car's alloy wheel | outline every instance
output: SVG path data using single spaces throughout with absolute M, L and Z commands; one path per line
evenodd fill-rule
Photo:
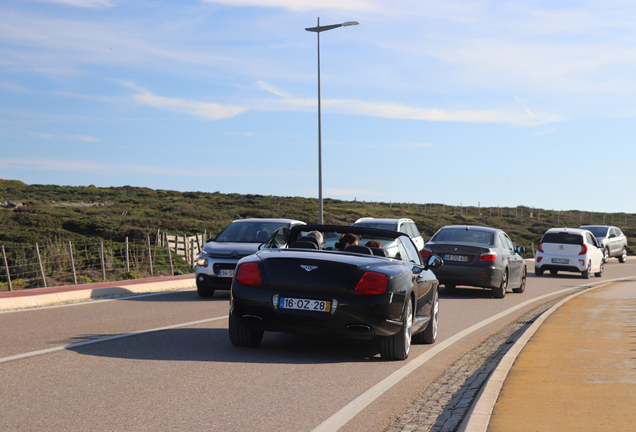
M 603 252 L 604 254 L 603 258 L 603 262 L 606 263 L 608 262 L 610 257 L 609 253 L 609 249 L 607 248 L 605 248 Z
M 438 331 L 439 315 L 439 297 L 438 292 L 436 289 L 435 291 L 431 308 L 431 318 L 425 330 L 412 336 L 413 342 L 416 343 L 433 344 L 436 340 Z
M 520 287 L 516 288 L 513 289 L 513 292 L 516 293 L 523 293 L 525 290 L 527 275 L 527 271 L 524 267 Z
M 582 278 L 584 279 L 588 279 L 590 278 L 591 270 L 591 261 L 589 261 L 587 266 L 586 270 L 582 272 Z
M 413 323 L 413 304 L 411 296 L 409 294 L 403 318 L 403 325 L 401 330 L 393 336 L 386 338 L 380 339 L 380 353 L 382 358 L 394 360 L 405 360 L 408 356 L 410 351 Z
M 493 288 L 493 297 L 496 298 L 504 298 L 506 294 L 508 283 L 508 272 L 506 268 L 502 274 L 502 278 L 500 286 L 497 288 Z
M 240 347 L 258 347 L 262 340 L 264 333 L 263 331 L 255 330 L 241 324 L 232 312 L 229 317 L 229 330 L 230 340 L 233 345 Z
M 623 249 L 620 256 L 619 257 L 619 262 L 621 263 L 625 263 L 627 260 L 627 252 L 626 248 L 623 248 Z

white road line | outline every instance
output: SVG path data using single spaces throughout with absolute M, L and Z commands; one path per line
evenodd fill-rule
M 108 341 L 160 331 L 165 330 L 196 325 L 200 324 L 228 318 L 228 316 L 221 316 L 223 317 L 218 317 L 201 320 L 178 324 L 152 329 L 136 332 L 112 336 L 74 343 L 72 344 L 24 353 L 2 358 L 0 358 L 0 363 L 26 358 L 39 355 L 46 354 L 63 350 L 75 348 L 81 346 Z
M 624 278 L 610 280 L 565 289 L 531 299 L 499 313 L 464 330 L 439 343 L 436 343 L 433 347 L 391 374 L 363 393 L 315 428 L 311 432 L 332 432 L 338 430 L 359 413 L 367 406 L 397 383 L 442 351 L 465 337 L 487 325 L 515 311 L 535 302 L 577 289 L 624 279 Z

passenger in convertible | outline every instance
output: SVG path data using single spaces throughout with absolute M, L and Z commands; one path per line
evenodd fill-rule
M 346 233 L 341 236 L 339 240 L 335 245 L 338 251 L 343 251 L 349 246 L 354 245 L 358 245 L 359 238 L 356 234 Z

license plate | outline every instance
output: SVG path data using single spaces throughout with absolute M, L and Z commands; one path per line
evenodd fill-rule
M 307 310 L 321 312 L 330 312 L 331 303 L 330 301 L 318 300 L 303 299 L 293 298 L 279 298 L 279 308 L 282 309 Z
M 568 264 L 569 263 L 569 259 L 561 258 L 552 258 L 552 263 L 564 264 Z
M 444 260 L 451 261 L 464 262 L 468 262 L 468 258 L 467 256 L 459 255 L 452 255 L 446 254 L 444 258 Z
M 221 269 L 219 273 L 219 276 L 224 277 L 233 277 L 235 272 L 235 270 L 233 269 Z

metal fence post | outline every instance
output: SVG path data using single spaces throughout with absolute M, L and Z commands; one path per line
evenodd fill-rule
M 9 291 L 12 291 L 12 282 L 11 282 L 9 266 L 8 265 L 4 245 L 2 245 L 2 252 L 6 275 L 8 283 Z
M 37 257 L 41 275 L 43 281 L 44 287 L 47 287 L 46 279 L 42 262 L 39 250 L 38 244 L 36 243 L 35 245 Z
M 150 240 L 150 237 L 148 234 L 147 239 L 148 252 L 149 264 L 150 274 L 153 275 L 152 255 Z
M 126 268 L 126 272 L 129 273 L 130 272 L 129 253 L 129 243 L 128 236 L 126 236 L 125 239 L 125 250 Z
M 69 240 L 68 244 L 70 261 L 71 265 L 72 275 L 74 284 L 77 285 L 76 271 L 75 268 L 73 253 L 72 246 L 71 242 Z
M 99 249 L 100 260 L 102 272 L 102 278 L 105 282 L 106 278 L 105 265 L 104 254 L 103 245 L 103 241 L 100 240 L 100 251 Z

